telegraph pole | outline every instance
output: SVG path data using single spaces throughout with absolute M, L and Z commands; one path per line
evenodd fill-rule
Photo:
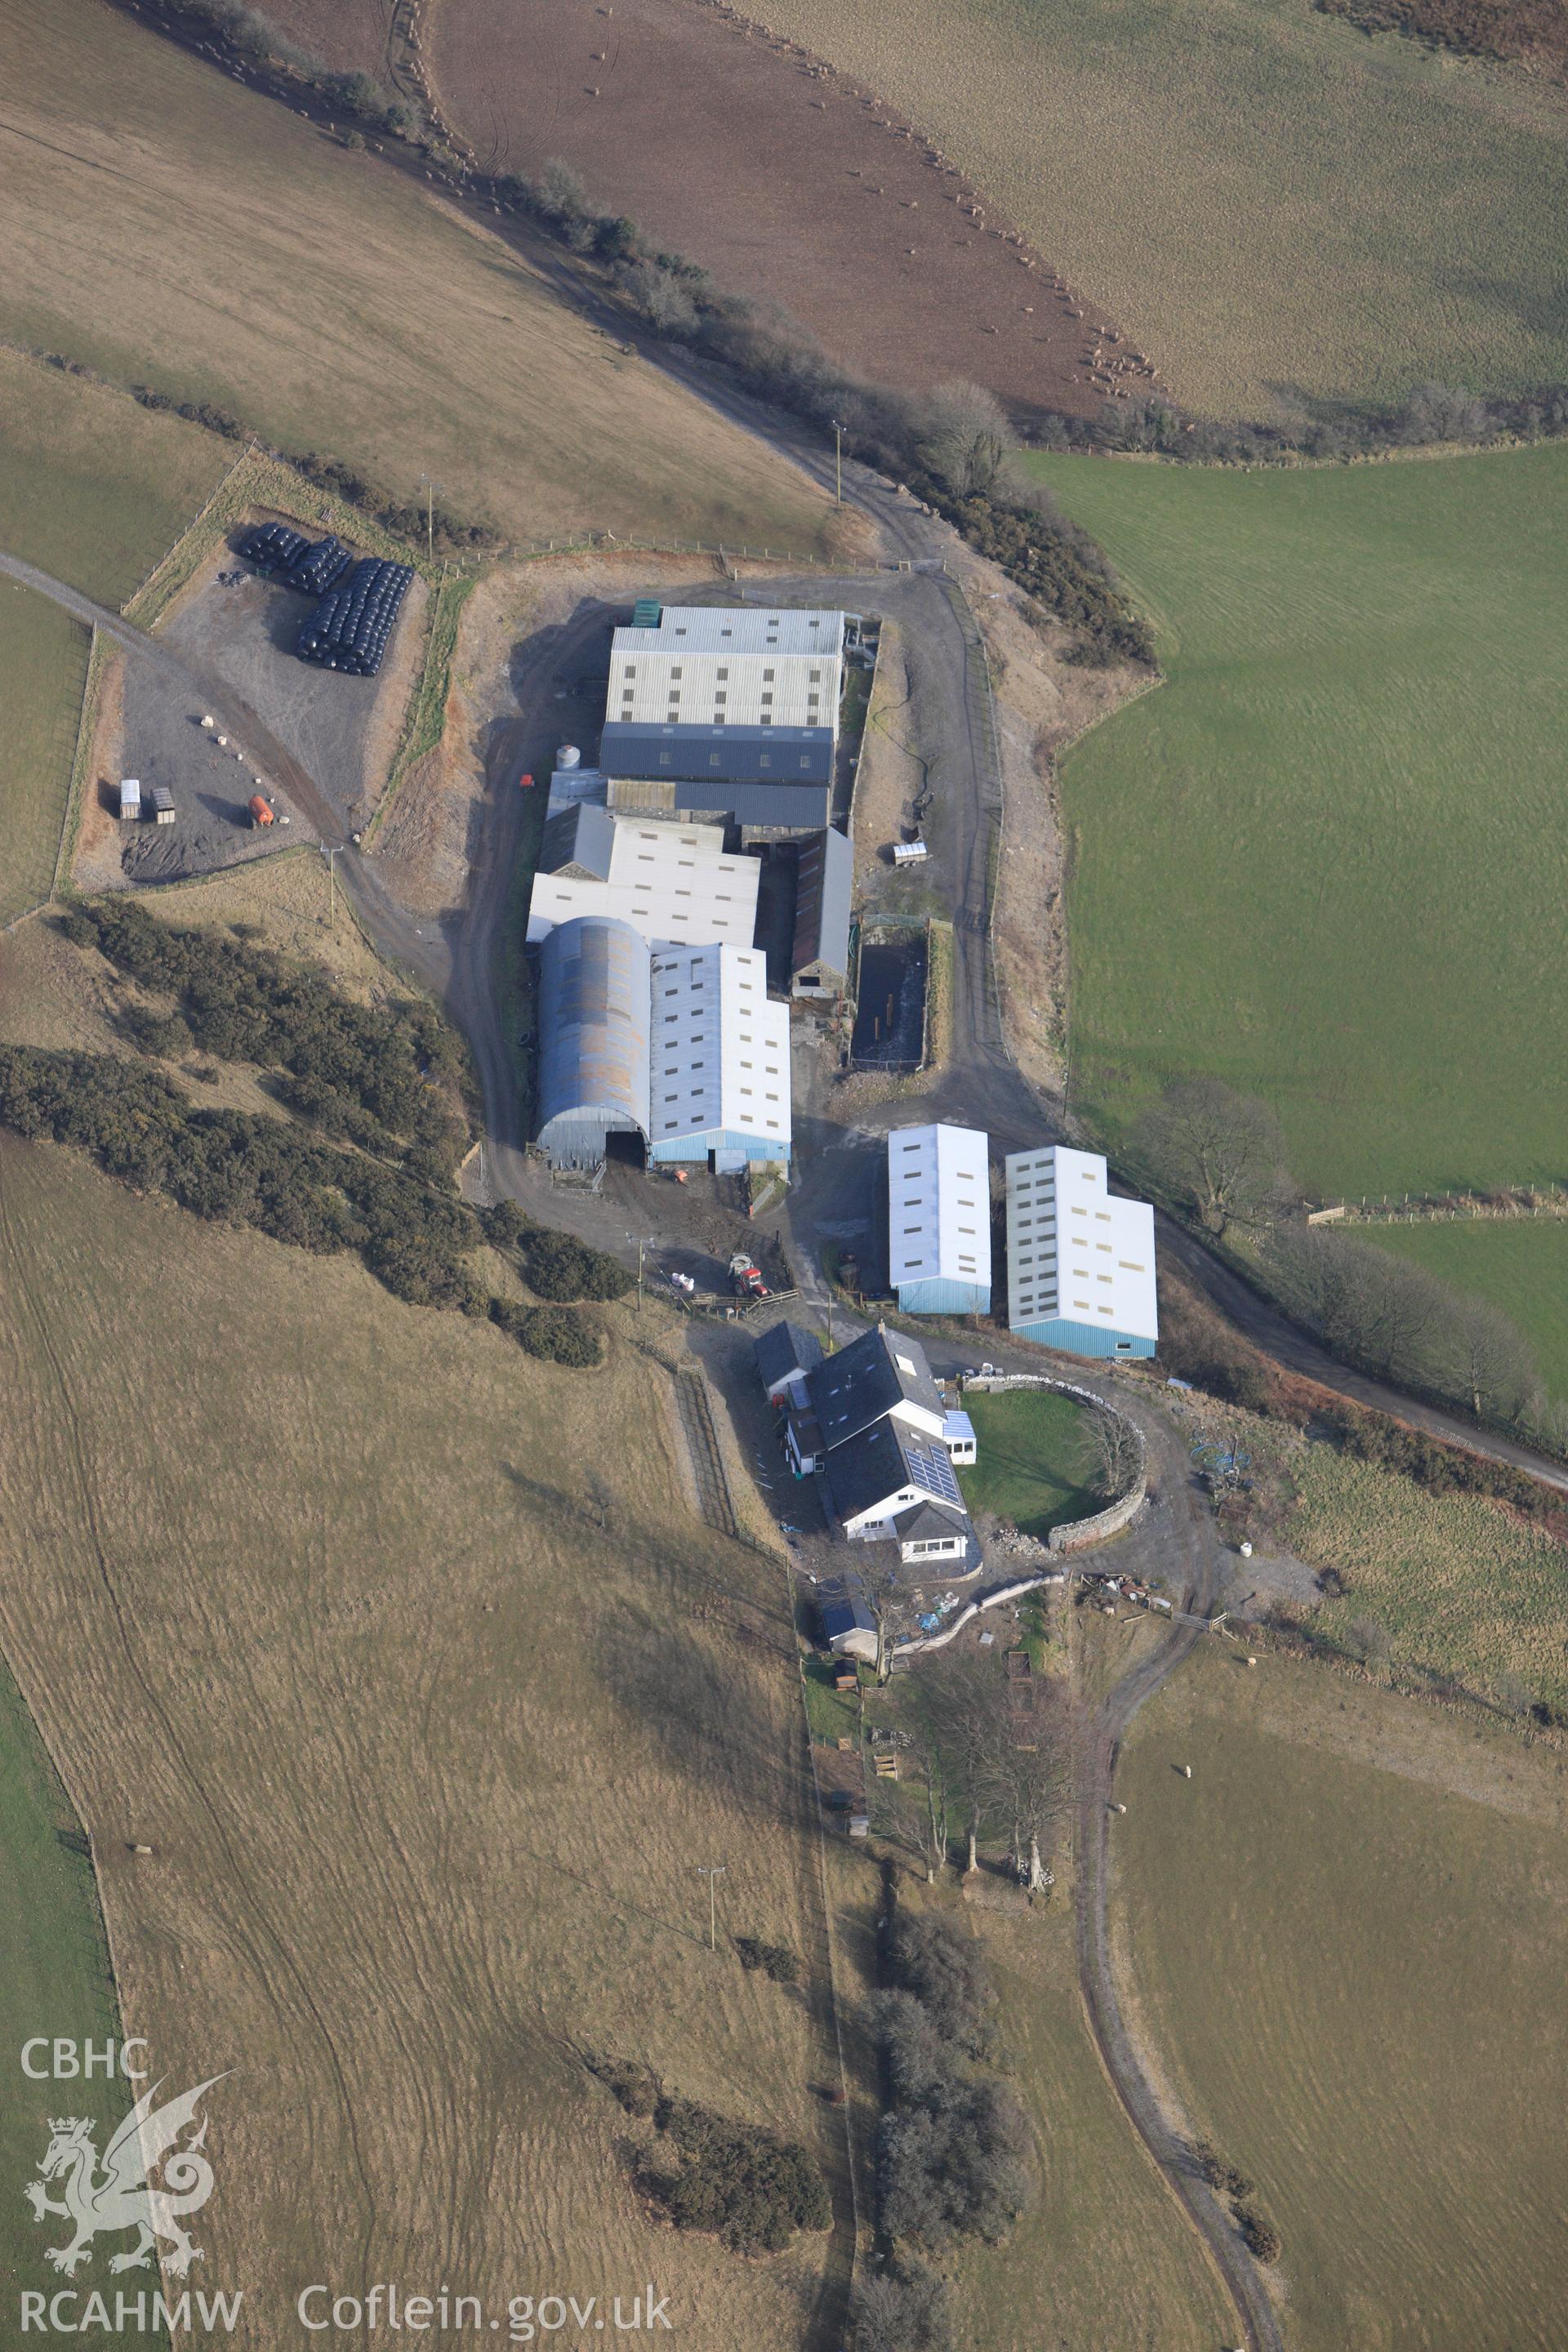
M 837 418 L 830 419 L 836 436 L 836 503 L 842 507 L 842 440 L 843 425 Z
M 322 845 L 322 854 L 326 856 L 329 867 L 330 906 L 329 927 L 335 926 L 335 857 L 338 853 L 337 847 Z
M 727 1865 L 698 1865 L 697 1874 L 705 1875 L 709 1880 L 710 1909 L 710 1948 L 716 1953 L 716 1881 L 718 1876 L 727 1873 Z
M 628 1230 L 625 1236 L 630 1242 L 635 1241 L 638 1250 L 637 1269 L 637 1312 L 641 1311 L 643 1301 L 645 1249 L 647 1244 L 647 1238 L 640 1234 L 635 1234 Z

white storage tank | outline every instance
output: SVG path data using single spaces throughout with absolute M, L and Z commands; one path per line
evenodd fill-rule
M 570 744 L 563 744 L 557 748 L 555 758 L 555 767 L 561 770 L 569 770 L 576 768 L 580 764 L 581 753 L 579 747 Z

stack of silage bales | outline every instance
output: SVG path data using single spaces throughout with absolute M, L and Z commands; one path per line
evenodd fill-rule
M 389 635 L 413 575 L 413 567 L 374 559 L 363 559 L 323 598 L 302 626 L 296 651 L 301 658 L 340 670 L 372 677 L 378 671 Z
M 291 589 L 312 595 L 321 596 L 335 586 L 353 562 L 350 552 L 335 536 L 330 535 L 305 548 L 289 570 L 284 584 Z
M 239 553 L 260 571 L 269 573 L 288 572 L 308 551 L 310 543 L 306 535 L 279 521 L 273 521 L 251 528 L 239 541 Z

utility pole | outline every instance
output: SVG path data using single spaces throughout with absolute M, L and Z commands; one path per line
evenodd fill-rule
M 640 1314 L 643 1302 L 644 1273 L 644 1262 L 647 1238 L 639 1234 L 634 1234 L 628 1230 L 625 1235 L 628 1242 L 635 1241 L 638 1250 L 637 1269 L 637 1310 Z
M 836 436 L 836 503 L 842 507 L 842 440 L 843 425 L 837 418 L 830 419 Z
M 335 927 L 335 857 L 338 853 L 337 847 L 323 845 L 323 854 L 326 857 L 329 866 L 330 901 L 329 927 Z
M 709 1880 L 710 1912 L 710 1949 L 716 1952 L 716 1881 L 718 1876 L 727 1873 L 727 1865 L 698 1865 L 697 1874 L 705 1875 Z

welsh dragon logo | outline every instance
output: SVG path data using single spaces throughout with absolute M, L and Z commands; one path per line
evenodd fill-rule
M 111 2273 L 149 2265 L 167 2242 L 167 2268 L 179 2278 L 203 2255 L 181 2224 L 184 2217 L 200 2211 L 212 2193 L 215 2175 L 204 2150 L 208 2121 L 205 2116 L 183 2146 L 180 2137 L 195 2121 L 199 2102 L 223 2075 L 205 2082 L 160 2107 L 153 2106 L 161 2084 L 147 2090 L 114 2132 L 100 2161 L 89 2118 L 50 2118 L 50 2140 L 38 2168 L 39 2177 L 23 2189 L 40 2223 L 52 2214 L 71 2221 L 75 2234 L 68 2244 L 45 2249 L 47 2262 L 69 2276 L 91 2255 L 91 2242 L 97 2235 L 133 2230 L 139 2233 L 136 2244 L 110 2259 Z M 60 2197 L 49 2198 L 45 2183 L 60 2182 Z M 147 2176 L 161 2171 L 160 2185 L 153 2185 Z

